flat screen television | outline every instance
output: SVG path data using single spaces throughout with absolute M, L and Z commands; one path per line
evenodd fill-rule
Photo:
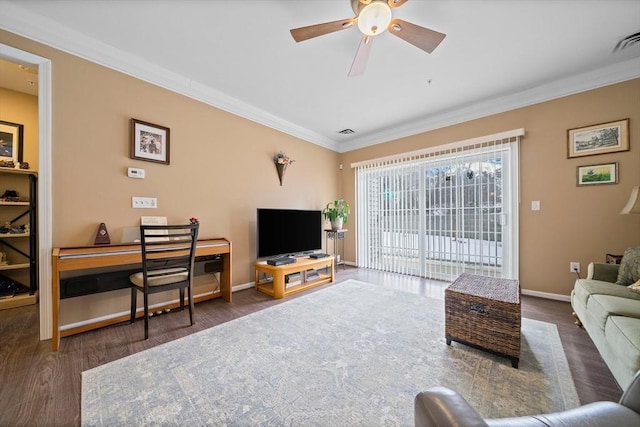
M 317 210 L 273 209 L 257 208 L 257 257 L 261 258 L 283 256 L 315 251 L 322 248 L 322 212 Z

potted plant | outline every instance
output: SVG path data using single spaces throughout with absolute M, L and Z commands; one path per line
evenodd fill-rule
M 340 198 L 334 201 L 327 204 L 323 211 L 324 218 L 330 221 L 332 230 L 341 230 L 344 223 L 347 223 L 348 219 L 348 215 L 350 212 L 350 205 L 344 199 Z

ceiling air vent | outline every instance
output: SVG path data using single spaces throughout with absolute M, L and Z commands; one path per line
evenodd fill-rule
M 338 133 L 344 135 L 350 135 L 355 133 L 356 132 L 351 129 L 347 129 L 349 128 L 339 131 Z
M 640 43 L 640 32 L 638 32 L 623 38 L 619 41 L 614 48 L 613 52 L 618 52 L 628 48 L 634 47 Z

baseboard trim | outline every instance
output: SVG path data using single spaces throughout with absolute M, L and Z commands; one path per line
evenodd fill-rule
M 255 283 L 253 282 L 248 282 L 248 283 L 232 286 L 232 292 L 235 292 L 247 289 L 253 288 L 255 287 Z
M 570 296 L 558 294 L 543 292 L 531 290 L 522 289 L 521 292 L 524 295 L 532 296 L 542 298 L 561 301 L 566 302 L 570 302 Z

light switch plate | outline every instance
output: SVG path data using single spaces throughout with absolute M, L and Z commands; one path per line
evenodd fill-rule
M 134 196 L 133 198 L 132 196 L 132 207 L 134 208 L 138 208 L 153 209 L 157 208 L 157 198 L 147 197 L 138 197 Z
M 539 211 L 540 209 L 540 201 L 532 201 L 531 203 L 531 207 L 532 211 Z

